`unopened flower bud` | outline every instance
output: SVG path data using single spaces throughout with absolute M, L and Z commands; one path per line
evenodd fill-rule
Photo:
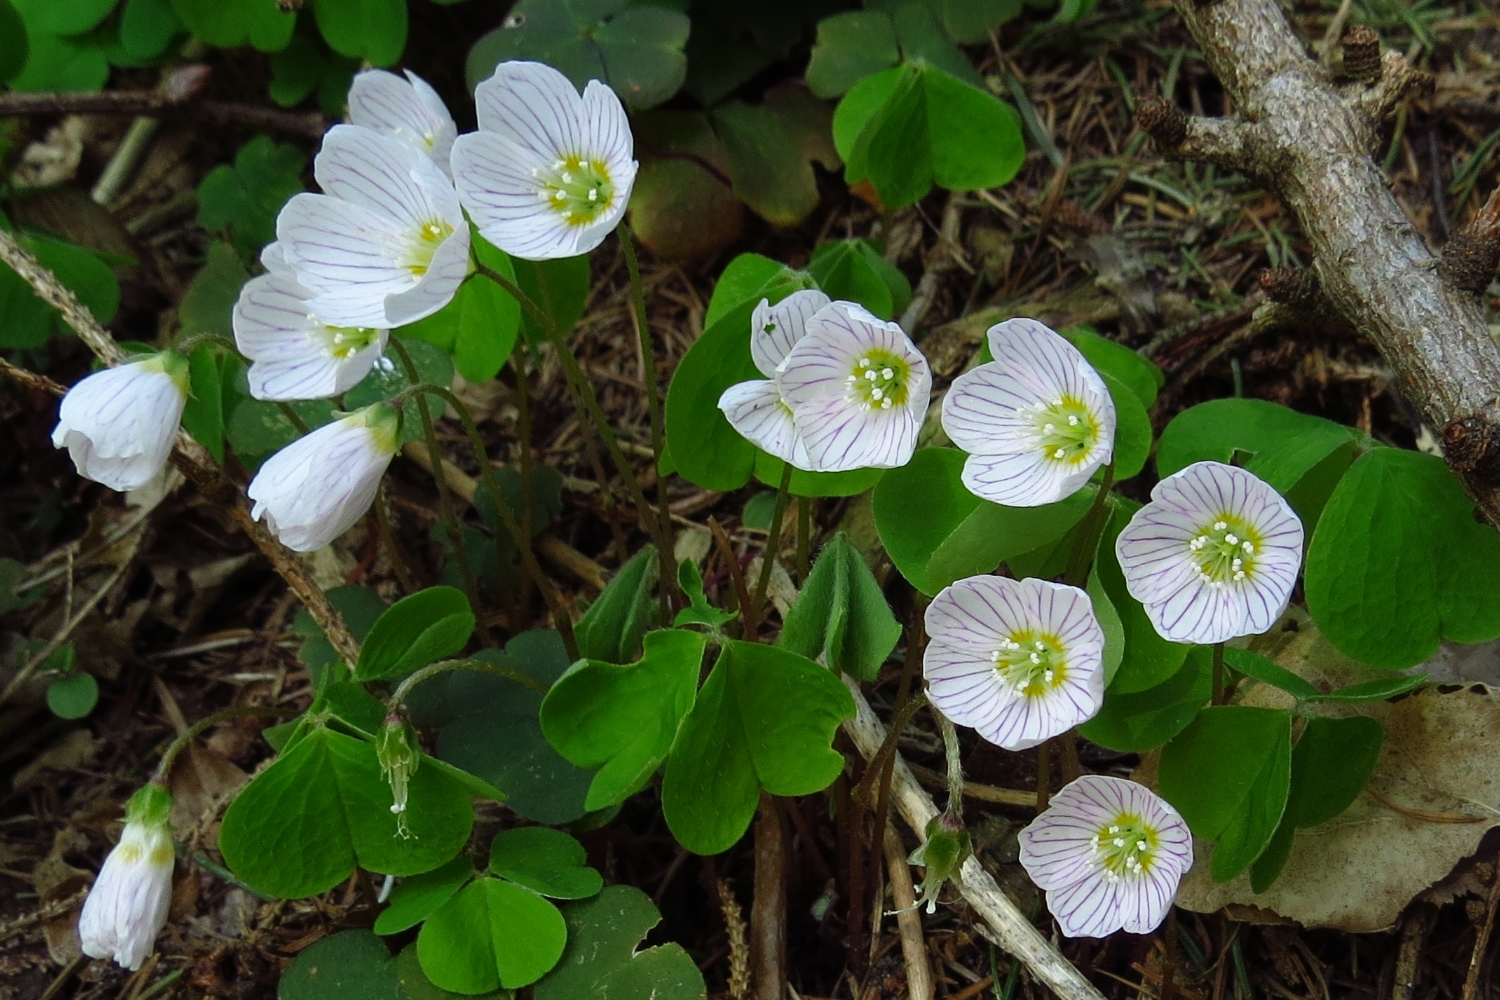
M 391 786 L 393 799 L 390 809 L 397 816 L 398 832 L 402 837 L 410 837 L 405 815 L 408 803 L 410 779 L 419 766 L 421 754 L 415 730 L 402 712 L 396 711 L 388 715 L 375 741 L 377 757 L 381 767 L 382 775 Z
M 164 352 L 100 371 L 78 382 L 63 398 L 52 440 L 56 448 L 67 448 L 80 475 L 121 491 L 138 489 L 159 474 L 166 465 L 174 443 L 189 390 L 188 362 L 182 355 Z
M 946 810 L 929 821 L 926 830 L 926 841 L 911 854 L 908 860 L 910 864 L 924 866 L 926 870 L 921 886 L 921 896 L 916 905 L 920 907 L 924 903 L 929 914 L 934 912 L 943 885 L 947 880 L 956 878 L 964 863 L 972 855 L 972 839 L 960 815 L 951 810 Z
M 78 926 L 83 951 L 93 958 L 113 958 L 119 965 L 137 971 L 151 951 L 156 936 L 166 922 L 170 901 L 175 858 L 168 818 L 173 800 L 166 788 L 153 782 L 140 789 L 127 804 L 126 823 L 119 842 L 107 857 L 95 883 L 84 903 Z

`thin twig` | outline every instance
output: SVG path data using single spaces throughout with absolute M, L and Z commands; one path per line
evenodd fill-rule
M 926 949 L 920 914 L 917 909 L 917 899 L 905 850 L 895 829 L 888 827 L 885 832 L 884 851 L 907 978 L 909 1000 L 933 1000 L 935 986 L 931 967 Z

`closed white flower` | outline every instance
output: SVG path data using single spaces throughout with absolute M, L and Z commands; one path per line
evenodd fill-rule
M 155 938 L 165 924 L 169 908 L 175 858 L 168 818 L 172 801 L 169 791 L 153 782 L 136 793 L 127 807 L 126 823 L 119 842 L 107 857 L 83 906 L 77 927 L 84 953 L 94 958 L 111 958 L 126 969 L 138 970 L 153 948 Z
M 330 325 L 317 314 L 317 303 L 310 292 L 291 278 L 274 272 L 253 279 L 244 286 L 231 316 L 236 343 L 241 354 L 251 361 L 247 374 L 252 397 L 268 400 L 299 400 L 327 398 L 343 393 L 358 383 L 381 357 L 389 334 L 383 329 Z
M 989 328 L 988 337 L 994 359 L 956 378 L 942 404 L 942 425 L 954 444 L 970 453 L 962 473 L 963 484 L 973 493 L 992 502 L 1012 506 L 1038 506 L 1058 501 L 1081 489 L 1097 468 L 1111 460 L 1116 420 L 1114 404 L 1103 381 L 1075 347 L 1042 323 L 1029 319 L 1012 319 Z
M 789 408 L 781 396 L 775 381 L 776 369 L 806 332 L 807 320 L 831 301 L 826 294 L 816 290 L 802 290 L 793 293 L 774 306 L 763 298 L 752 313 L 751 352 L 757 368 L 768 378 L 737 383 L 722 394 L 718 405 L 734 428 L 760 449 L 801 469 L 811 469 L 810 461 Z
M 1180 880 L 1193 864 L 1191 832 L 1173 807 L 1141 784 L 1115 777 L 1083 774 L 1051 798 L 1049 807 L 1019 834 L 1020 860 L 1035 884 L 1046 892 L 1046 905 L 1068 937 L 1102 937 L 1121 930 L 1145 935 L 1159 926 L 1170 911 Z
M 616 93 L 598 80 L 590 81 L 581 97 L 565 75 L 541 62 L 510 61 L 501 63 L 490 78 L 477 86 L 475 94 L 479 131 L 458 137 L 452 152 L 452 171 L 462 201 L 484 238 L 506 252 L 521 259 L 538 260 L 575 256 L 595 249 L 624 214 L 637 170 L 629 121 Z
M 776 386 L 794 416 L 796 427 L 805 445 L 812 471 L 833 472 L 865 468 L 894 468 L 906 464 L 912 456 L 930 398 L 931 375 L 925 358 L 896 323 L 882 321 L 854 303 L 838 301 L 826 306 L 806 321 L 806 332 L 777 367 Z
M 924 655 L 923 669 L 931 702 L 954 723 L 973 727 L 987 740 L 1009 750 L 1028 749 L 1093 717 L 1103 704 L 1104 685 L 1102 660 L 1104 637 L 1087 594 L 1078 588 L 1031 578 L 1018 581 L 994 576 L 978 576 L 960 580 L 940 592 L 928 607 L 924 620 L 930 639 Z
M 281 542 L 296 551 L 313 551 L 324 547 L 353 526 L 373 502 L 381 480 L 399 445 L 399 411 L 389 404 L 379 403 L 349 414 L 302 437 L 266 460 L 246 491 L 253 502 L 252 517 L 264 520 Z
M 189 389 L 188 362 L 179 354 L 166 352 L 97 372 L 76 383 L 63 398 L 52 440 L 55 447 L 66 447 L 80 475 L 119 491 L 138 489 L 160 473 L 170 457 Z
M 1287 607 L 1301 561 L 1304 532 L 1296 513 L 1274 489 L 1246 470 L 1216 462 L 1197 462 L 1162 480 L 1152 491 L 1150 502 L 1138 511 L 1117 538 L 1116 552 L 1130 595 L 1142 603 L 1152 625 L 1162 637 L 1175 642 L 1209 644 L 1267 631 Z
M 452 146 L 457 134 L 455 123 L 443 100 L 430 85 L 409 70 L 405 71 L 405 79 L 384 70 L 374 69 L 355 74 L 348 95 L 349 120 L 353 124 L 410 142 L 428 156 L 447 174 Z
M 353 125 L 336 125 L 328 132 L 314 163 L 314 174 L 325 194 L 301 193 L 288 200 L 277 219 L 278 253 L 299 283 L 316 296 L 318 314 L 325 323 L 356 328 L 389 329 L 429 316 L 451 301 L 469 271 L 470 231 L 452 184 L 434 162 L 410 142 Z

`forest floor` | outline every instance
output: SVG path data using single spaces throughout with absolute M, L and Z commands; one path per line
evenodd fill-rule
M 222 725 L 203 741 L 177 794 L 188 849 L 158 953 L 139 974 L 80 958 L 71 929 L 82 892 L 112 842 L 122 805 L 170 738 L 193 720 L 236 703 L 305 707 L 310 688 L 291 627 L 297 606 L 278 578 L 212 506 L 185 487 L 140 512 L 116 494 L 78 478 L 49 441 L 56 405 L 49 397 L 0 388 L 0 555 L 20 560 L 48 597 L 27 610 L 0 617 L 0 687 L 27 637 L 53 638 L 74 617 L 69 637 L 102 687 L 100 706 L 81 722 L 54 718 L 33 686 L 0 705 L 0 1000 L 274 997 L 279 972 L 305 947 L 337 929 L 370 925 L 375 911 L 367 880 L 303 902 L 262 902 L 227 880 L 213 850 L 221 801 L 271 755 L 254 721 Z M 1212 115 L 1231 110 L 1169 5 L 1155 0 L 1130 19 L 1109 4 L 1066 49 L 1006 28 L 996 52 L 973 51 L 983 74 L 1005 74 L 1028 107 L 1028 160 L 1013 184 L 974 196 L 937 193 L 887 219 L 824 173 L 822 206 L 801 228 L 776 231 L 753 219 L 737 245 L 709 259 L 645 262 L 649 317 L 664 378 L 700 332 L 715 276 L 737 252 L 757 251 L 797 267 L 828 236 L 876 236 L 918 291 L 916 336 L 942 385 L 963 369 L 988 324 L 1021 313 L 1059 327 L 1082 322 L 1151 356 L 1168 375 L 1153 417 L 1158 429 L 1186 405 L 1231 394 L 1270 399 L 1411 448 L 1422 432 L 1377 351 L 1354 331 L 1316 315 L 1280 330 L 1249 327 L 1262 268 L 1307 262 L 1306 247 L 1277 200 L 1236 176 L 1161 160 L 1132 125 L 1132 95 L 1169 90 L 1184 107 Z M 1415 901 L 1389 932 L 1361 935 L 1252 924 L 1180 911 L 1158 934 L 1059 944 L 1109 998 L 1174 994 L 1192 1000 L 1462 997 L 1479 929 L 1494 918 L 1494 842 L 1467 862 L 1469 894 Z M 139 179 L 105 212 L 89 211 L 87 195 L 129 119 L 49 115 L 17 124 L 61 187 L 3 207 L 14 218 L 140 260 L 121 275 L 125 303 L 111 330 L 119 340 L 155 341 L 201 262 L 210 236 L 193 222 L 191 191 L 255 133 L 165 121 Z M 1381 37 L 1437 75 L 1435 91 L 1410 101 L 1380 149 L 1396 196 L 1435 247 L 1500 183 L 1500 15 L 1481 2 L 1382 3 Z M 904 963 L 893 919 L 871 937 L 869 913 L 847 914 L 845 873 L 826 795 L 793 800 L 788 977 L 797 997 L 878 1000 L 906 995 Z M 716 886 L 727 877 L 747 909 L 753 880 L 751 838 L 713 859 L 688 856 L 674 844 L 650 788 L 605 827 L 580 835 L 606 879 L 651 893 L 665 917 L 651 939 L 679 941 L 700 964 L 713 996 L 726 995 L 732 951 Z M 574 603 L 590 601 L 604 577 L 645 542 L 616 482 L 602 482 L 556 366 L 544 359 L 532 390 L 538 458 L 564 474 L 564 508 L 548 529 L 547 564 Z M 572 339 L 649 487 L 654 484 L 639 356 L 618 247 L 611 239 L 596 254 L 590 308 Z M 960 900 L 923 919 L 941 999 L 1028 998 L 1040 991 L 979 934 Z M 461 119 L 469 107 L 452 41 L 488 29 L 480 4 L 442 7 L 415 3 L 407 65 L 437 85 Z M 682 538 L 704 540 L 714 519 L 743 559 L 758 552 L 766 533 L 742 526 L 745 501 L 765 488 L 708 493 L 674 477 L 665 484 Z M 391 477 L 397 535 L 422 577 L 436 572 L 438 501 L 431 474 L 412 460 L 397 460 Z M 1032 809 L 973 799 L 966 814 L 982 857 L 1025 910 L 1038 901 L 1016 862 L 1015 836 Z M 517 442 L 515 391 L 500 381 L 464 389 L 495 455 L 512 458 Z M 971 782 L 1029 793 L 1037 784 L 1035 753 L 1006 754 L 964 737 Z M 400 594 L 393 568 L 360 541 L 318 564 L 319 579 Z M 265 104 L 266 58 L 216 51 L 208 97 Z M 817 527 L 870 537 L 868 513 L 857 501 L 825 500 L 814 510 Z M 941 772 L 941 745 L 921 712 L 900 744 L 909 761 Z M 48 374 L 69 383 L 88 371 L 87 351 L 70 338 L 52 341 Z M 1335 8 L 1301 1 L 1295 8 L 1303 38 L 1321 39 Z M 456 421 L 440 427 L 449 460 L 475 473 Z M 888 719 L 899 668 L 869 687 L 872 703 Z M 911 612 L 910 589 L 887 567 L 888 594 L 899 617 Z M 501 807 L 482 808 L 475 836 L 486 838 L 508 821 Z M 1101 767 L 1134 763 L 1088 746 L 1083 762 Z M 718 553 L 708 554 L 710 588 L 729 585 Z M 114 87 L 151 86 L 127 73 Z M 1128 486 L 1144 498 L 1150 474 Z M 281 134 L 312 152 L 313 139 Z

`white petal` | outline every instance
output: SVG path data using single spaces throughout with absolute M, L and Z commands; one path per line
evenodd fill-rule
M 973 454 L 1011 454 L 1029 446 L 1033 433 L 1032 422 L 1025 416 L 1026 412 L 1047 405 L 1057 398 L 1057 392 L 1049 387 L 1038 387 L 996 362 L 987 362 L 955 379 L 942 403 L 942 426 L 955 445 Z
M 1046 900 L 1049 912 L 1057 919 L 1062 933 L 1069 937 L 1105 937 L 1121 929 L 1124 922 L 1121 894 L 1124 890 L 1123 882 L 1112 882 L 1099 878 L 1090 877 L 1068 886 L 1049 892 Z
M 412 289 L 388 297 L 385 301 L 385 321 L 383 326 L 396 327 L 412 323 L 436 313 L 452 301 L 469 272 L 470 256 L 470 234 L 467 223 L 455 230 L 435 251 L 426 272 Z
M 160 368 L 159 362 L 144 361 L 102 370 L 80 381 L 64 396 L 53 436 L 54 447 L 67 447 L 79 474 L 122 492 L 140 487 L 159 474 L 169 458 L 186 399 L 180 386 Z
M 504 136 L 480 131 L 459 136 L 451 153 L 454 181 L 463 204 L 486 239 L 510 255 L 531 261 L 575 256 L 594 248 L 603 236 L 587 247 L 583 242 L 586 229 L 569 225 L 560 213 L 548 209 L 540 200 L 537 181 L 530 171 L 549 166 L 552 160 L 532 153 Z
M 456 193 L 443 172 L 411 144 L 355 125 L 339 124 L 330 129 L 314 162 L 315 177 L 325 193 L 395 221 L 401 231 L 415 234 L 432 221 L 441 220 L 456 229 L 462 225 L 462 212 Z
M 1045 324 L 1029 318 L 1014 318 L 991 327 L 987 333 L 993 359 L 1005 369 L 1024 372 L 1032 385 L 1043 391 L 1080 395 L 1086 392 L 1095 392 L 1100 384 L 1092 368 L 1075 347 Z M 1084 374 L 1094 375 L 1094 385 L 1088 382 Z
M 352 124 L 398 138 L 411 144 L 434 161 L 446 173 L 456 127 L 443 101 L 427 83 L 408 70 L 404 79 L 384 70 L 369 70 L 355 75 L 348 97 L 349 119 Z
M 112 958 L 126 969 L 138 970 L 150 953 L 156 937 L 166 922 L 171 896 L 174 856 L 169 833 L 165 829 L 147 828 L 138 823 L 127 823 L 118 845 L 111 851 L 84 903 L 77 927 L 83 951 L 94 958 Z
M 773 380 L 743 382 L 732 386 L 721 395 L 718 405 L 736 431 L 760 449 L 799 468 L 805 468 L 806 456 L 790 411 L 782 401 Z
M 634 178 L 636 165 L 633 159 L 633 138 L 628 117 L 616 93 L 608 86 L 597 80 L 591 80 L 584 89 L 581 105 L 583 150 L 607 164 L 612 179 L 623 192 L 622 204 L 626 201 Z
M 793 293 L 773 306 L 767 299 L 762 299 L 752 314 L 751 353 L 757 367 L 767 378 L 774 378 L 777 368 L 794 346 L 805 335 L 807 320 L 831 302 L 827 295 L 817 289 L 805 289 Z
M 585 130 L 582 99 L 568 78 L 556 69 L 539 62 L 513 60 L 500 63 L 492 76 L 475 87 L 475 103 L 480 130 L 501 135 L 548 162 L 569 154 L 584 153 Z
M 391 218 L 327 194 L 299 193 L 289 200 L 277 219 L 277 233 L 285 258 L 303 285 L 347 305 L 347 312 L 334 320 L 341 325 L 381 326 L 385 296 L 406 291 L 415 285 L 418 277 L 398 259 L 408 233 Z M 373 311 L 375 317 L 367 322 L 347 319 L 352 313 L 364 317 Z M 325 307 L 320 314 L 329 315 L 333 310 Z
M 1093 469 L 1069 469 L 1060 463 L 1047 461 L 1038 449 L 1021 454 L 999 455 L 970 454 L 961 472 L 961 481 L 969 491 L 986 500 L 1007 506 L 1026 507 L 1046 505 L 1070 496 L 1087 483 Z

